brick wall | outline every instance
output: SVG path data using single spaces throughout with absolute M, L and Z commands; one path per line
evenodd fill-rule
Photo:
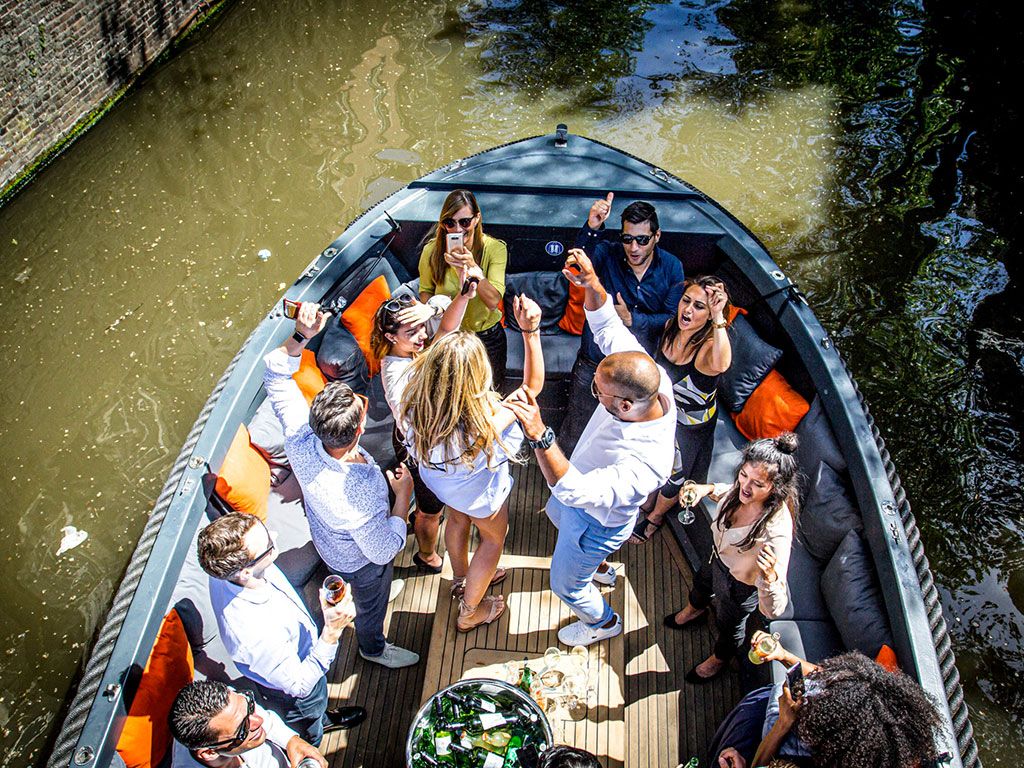
M 0 191 L 0 201 L 13 180 L 78 131 L 82 123 L 117 96 L 149 64 L 153 62 L 191 21 L 215 3 L 208 0 L 0 0 Z

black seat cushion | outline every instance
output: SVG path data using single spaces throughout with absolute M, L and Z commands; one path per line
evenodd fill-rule
M 731 324 L 729 331 L 732 353 L 732 362 L 730 368 L 721 376 L 718 386 L 718 397 L 726 409 L 735 413 L 741 411 L 748 398 L 782 356 L 782 351 L 763 341 L 744 316 L 738 315 Z
M 581 337 L 566 333 L 558 328 L 541 332 L 541 342 L 545 368 L 546 379 L 556 379 L 566 377 L 570 374 L 580 347 Z M 524 348 L 522 335 L 518 330 L 506 329 L 507 343 L 507 377 L 511 379 L 522 378 L 524 358 Z
M 858 532 L 852 530 L 846 536 L 822 574 L 821 589 L 830 613 L 846 648 L 850 650 L 857 650 L 874 659 L 883 645 L 894 646 L 892 635 L 870 553 Z
M 799 423 L 795 431 L 799 441 L 795 454 L 800 471 L 809 476 L 815 472 L 818 462 L 823 461 L 840 474 L 846 470 L 847 464 L 830 425 L 819 397 L 815 396 L 812 400 L 808 412 Z
M 811 555 L 823 564 L 830 560 L 848 533 L 862 530 L 863 526 L 859 511 L 851 500 L 839 475 L 826 463 L 821 461 L 813 471 L 807 497 L 799 518 L 798 535 Z
M 542 312 L 541 327 L 542 331 L 551 331 L 558 330 L 558 323 L 564 314 L 568 299 L 568 283 L 560 272 L 537 271 L 506 275 L 506 287 L 504 297 L 505 324 L 507 328 L 516 332 L 520 331 L 515 319 L 512 302 L 514 297 L 522 293 L 537 302 Z
M 830 616 L 821 591 L 820 583 L 823 566 L 812 557 L 799 539 L 794 539 L 787 574 L 787 588 L 789 600 L 785 610 L 778 618 L 782 619 L 828 621 Z

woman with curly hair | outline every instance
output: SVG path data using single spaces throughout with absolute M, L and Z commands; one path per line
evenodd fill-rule
M 503 385 L 506 371 L 507 341 L 502 325 L 500 307 L 505 289 L 505 274 L 508 255 L 505 242 L 484 234 L 481 211 L 473 192 L 459 189 L 448 194 L 442 205 L 438 222 L 422 250 L 418 266 L 420 299 L 425 303 L 433 296 L 442 295 L 454 298 L 461 293 L 464 283 L 460 278 L 460 268 L 481 270 L 476 297 L 470 301 L 461 325 L 462 330 L 475 333 L 484 345 L 491 365 L 493 385 L 499 391 Z M 463 247 L 448 251 L 447 236 L 462 233 Z
M 757 609 L 767 618 L 778 618 L 788 603 L 785 580 L 791 551 L 795 519 L 798 508 L 796 449 L 797 439 L 793 433 L 783 433 L 777 437 L 753 441 L 745 447 L 735 483 L 696 485 L 697 501 L 706 496 L 719 503 L 712 514 L 711 530 L 713 542 L 711 559 L 696 572 L 687 606 L 665 617 L 664 624 L 673 629 L 682 629 L 702 619 L 713 600 L 718 636 L 711 655 L 685 675 L 686 682 L 704 683 L 720 675 L 745 640 L 747 619 Z
M 768 703 L 757 735 L 764 734 L 751 760 L 739 740 L 715 735 L 712 754 L 715 762 L 737 768 L 766 765 L 780 758 L 797 765 L 807 765 L 823 768 L 922 768 L 939 760 L 938 742 L 943 726 L 937 707 L 921 686 L 900 671 L 890 671 L 858 652 L 843 653 L 815 665 L 788 651 L 780 645 L 766 658 L 790 667 L 800 663 L 805 680 L 804 695 L 794 697 L 787 684 L 763 697 Z M 759 632 L 751 640 L 756 644 L 764 634 Z M 755 691 L 744 700 L 760 695 L 762 691 Z
M 515 415 L 492 388 L 492 372 L 483 343 L 473 334 L 461 330 L 441 338 L 416 357 L 401 401 L 400 420 L 410 454 L 418 461 L 420 478 L 450 512 L 444 535 L 453 573 L 452 595 L 461 598 L 457 627 L 462 632 L 497 619 L 505 608 L 503 596 L 483 597 L 489 585 L 503 580 L 506 572 L 497 568 L 508 526 L 508 498 L 513 483 L 508 463 L 515 460 L 524 437 Z M 539 336 L 541 310 L 529 297 L 518 296 L 513 304 L 516 321 L 522 330 L 524 346 L 523 387 L 536 397 L 543 385 L 544 367 Z M 481 541 L 470 563 L 469 556 L 470 533 L 475 524 Z M 516 391 L 510 398 L 523 395 Z
M 392 412 L 395 422 L 392 441 L 396 459 L 405 463 L 409 457 L 399 428 L 401 399 L 410 374 L 413 361 L 430 343 L 458 329 L 468 304 L 476 297 L 476 282 L 483 276 L 479 269 L 462 268 L 460 278 L 470 286 L 465 294 L 461 293 L 452 300 L 442 297 L 433 297 L 429 304 L 421 303 L 411 294 L 399 294 L 382 303 L 376 313 L 370 339 L 371 352 L 380 364 L 385 398 Z M 411 461 L 416 509 L 413 527 L 419 550 L 413 556 L 413 562 L 422 570 L 436 574 L 442 571 L 442 560 L 436 549 L 444 504 L 422 483 L 416 463 Z M 428 328 L 431 320 L 438 326 L 431 337 Z M 440 322 L 435 321 L 440 313 Z

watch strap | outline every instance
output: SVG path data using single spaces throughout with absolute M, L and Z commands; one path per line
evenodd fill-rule
M 535 449 L 540 449 L 545 450 L 551 447 L 555 440 L 555 434 L 552 429 L 548 425 L 539 440 L 532 440 L 526 437 L 526 441 L 530 448 Z
M 304 344 L 309 340 L 299 332 L 295 330 L 291 338 L 300 344 Z

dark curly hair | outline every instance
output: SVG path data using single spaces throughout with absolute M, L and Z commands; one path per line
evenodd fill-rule
M 812 753 L 815 765 L 825 768 L 907 768 L 936 760 L 940 756 L 935 742 L 943 727 L 937 708 L 928 694 L 911 678 L 900 672 L 889 672 L 859 652 L 850 652 L 826 660 L 808 679 L 808 693 L 797 716 L 796 727 L 799 738 Z

